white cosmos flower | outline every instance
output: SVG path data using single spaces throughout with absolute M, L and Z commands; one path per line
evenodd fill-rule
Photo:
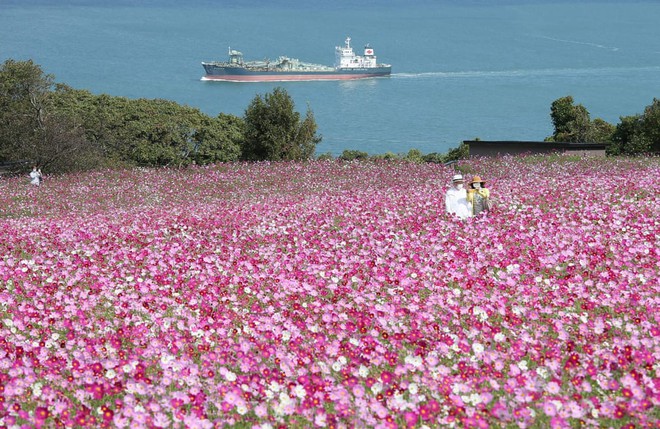
M 38 398 L 41 396 L 42 392 L 42 383 L 37 382 L 32 385 L 32 389 L 33 395 L 34 397 Z
M 541 377 L 545 379 L 548 378 L 549 374 L 549 372 L 547 368 L 543 367 L 537 367 L 536 369 L 536 373 Z
M 306 396 L 306 392 L 304 387 L 301 385 L 296 385 L 294 389 L 294 392 L 295 396 L 301 399 L 305 397 Z
M 423 362 L 422 358 L 419 356 L 415 356 L 409 355 L 405 357 L 404 362 L 413 366 L 417 368 L 421 367 Z

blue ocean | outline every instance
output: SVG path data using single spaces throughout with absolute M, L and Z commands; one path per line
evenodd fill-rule
M 586 107 L 592 116 L 616 124 L 621 116 L 638 114 L 660 94 L 660 2 L 609 1 L 597 0 L 586 2 L 522 0 L 497 1 L 415 0 L 227 0 L 150 0 L 0 0 L 0 61 L 32 59 L 59 82 L 95 93 L 134 98 L 163 98 L 194 107 L 210 115 L 225 113 L 241 116 L 253 98 L 281 86 L 291 95 L 299 112 L 312 109 L 323 138 L 316 152 L 337 155 L 347 148 L 371 153 L 404 153 L 414 147 L 424 153 L 445 152 L 466 140 L 542 140 L 553 132 L 549 109 L 552 101 L 567 94 Z M 284 55 L 310 62 L 333 65 L 335 48 L 349 35 L 358 53 L 366 42 L 374 48 L 380 62 L 392 64 L 392 77 L 356 81 L 265 83 L 204 82 L 201 61 L 226 60 L 228 47 L 242 51 L 247 59 L 275 58 Z

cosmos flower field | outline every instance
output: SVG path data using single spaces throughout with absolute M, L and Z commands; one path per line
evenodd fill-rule
M 555 155 L 466 161 L 451 167 L 433 164 L 336 162 L 229 164 L 182 169 L 104 171 L 47 178 L 40 189 L 29 185 L 27 177 L 0 179 L 0 428 L 102 427 L 133 428 L 341 428 L 658 427 L 660 403 L 660 159 L 580 159 Z M 444 213 L 444 192 L 455 167 L 485 179 L 496 204 L 489 217 L 459 221 Z

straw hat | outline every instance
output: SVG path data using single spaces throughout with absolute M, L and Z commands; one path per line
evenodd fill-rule
M 479 183 L 484 184 L 485 182 L 479 177 L 481 176 L 474 176 L 471 181 L 470 184 Z
M 457 174 L 453 176 L 452 181 L 454 183 L 460 182 L 464 182 L 464 179 L 462 175 L 461 174 Z

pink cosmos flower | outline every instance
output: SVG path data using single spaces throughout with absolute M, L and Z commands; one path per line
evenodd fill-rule
M 581 418 L 594 428 L 611 419 L 635 418 L 642 425 L 652 421 L 652 410 L 659 391 L 653 353 L 659 346 L 655 278 L 659 278 L 656 240 L 658 196 L 641 190 L 654 189 L 658 166 L 653 159 L 535 161 L 505 158 L 461 161 L 460 167 L 489 173 L 489 186 L 499 202 L 488 218 L 469 221 L 459 227 L 445 219 L 437 179 L 451 173 L 445 166 L 398 163 L 292 163 L 232 164 L 163 171 L 126 170 L 54 178 L 46 192 L 29 196 L 10 178 L 0 183 L 0 298 L 6 313 L 0 320 L 0 392 L 5 398 L 5 424 L 12 425 L 27 412 L 37 426 L 39 408 L 52 413 L 43 423 L 75 426 L 77 418 L 90 427 L 249 425 L 273 427 L 289 423 L 313 427 L 318 410 L 335 410 L 324 418 L 326 427 L 409 425 L 407 413 L 417 414 L 416 425 L 530 426 L 544 413 L 557 425 Z M 576 193 L 590 194 L 588 211 L 574 198 Z M 539 184 L 521 191 L 520 182 Z
M 547 416 L 551 416 L 552 417 L 556 415 L 557 411 L 556 407 L 552 401 L 547 401 L 543 403 L 543 411 Z
M 364 396 L 365 392 L 365 391 L 364 387 L 360 384 L 357 384 L 352 387 L 352 392 L 354 396 L 360 398 Z

